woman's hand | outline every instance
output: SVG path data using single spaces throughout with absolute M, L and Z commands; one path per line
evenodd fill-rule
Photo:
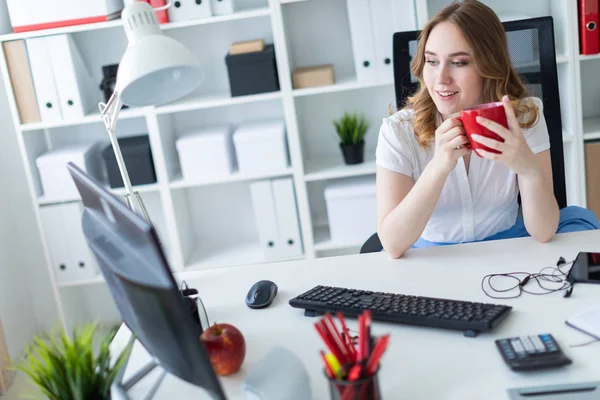
M 433 159 L 434 163 L 446 173 L 450 173 L 455 167 L 459 158 L 469 153 L 472 150 L 464 145 L 469 143 L 464 131 L 461 120 L 455 119 L 447 119 L 435 130 L 435 151 Z
M 478 135 L 472 135 L 472 139 L 489 148 L 499 151 L 501 154 L 494 153 L 477 148 L 476 152 L 483 157 L 491 160 L 503 162 L 518 175 L 525 176 L 525 175 L 539 172 L 539 166 L 535 159 L 535 155 L 530 148 L 526 141 L 509 98 L 505 95 L 502 100 L 507 118 L 508 129 L 495 122 L 480 116 L 476 117 L 476 121 L 481 125 L 497 134 L 504 139 L 504 142 Z

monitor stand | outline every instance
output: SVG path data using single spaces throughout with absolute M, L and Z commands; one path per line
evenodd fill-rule
M 127 393 L 132 387 L 149 374 L 160 365 L 154 360 L 149 362 L 126 381 L 123 381 L 123 379 L 129 359 L 128 358 L 115 378 L 115 380 L 111 386 L 111 391 L 112 397 L 125 400 L 131 400 Z M 166 371 L 163 370 L 144 398 L 146 400 L 152 399 L 166 375 Z

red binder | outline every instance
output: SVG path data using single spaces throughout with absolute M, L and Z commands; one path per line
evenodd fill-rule
M 599 6 L 599 0 L 579 0 L 579 6 L 578 10 L 579 18 L 580 54 L 596 54 L 600 52 L 600 37 L 598 24 L 600 23 L 598 10 Z

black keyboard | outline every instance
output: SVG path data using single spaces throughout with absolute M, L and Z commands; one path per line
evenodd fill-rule
M 475 337 L 478 333 L 492 330 L 505 318 L 512 308 L 510 306 L 425 297 L 399 294 L 367 291 L 320 285 L 290 300 L 289 303 L 292 307 L 304 309 L 306 316 L 313 316 L 330 312 L 340 311 L 346 316 L 355 317 L 367 309 L 371 310 L 373 320 L 385 321 L 449 329 L 464 330 L 466 336 Z

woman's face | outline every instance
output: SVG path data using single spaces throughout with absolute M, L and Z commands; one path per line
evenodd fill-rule
M 442 22 L 435 26 L 428 37 L 425 48 L 425 65 L 423 71 L 423 78 L 430 95 L 433 99 L 438 110 L 444 118 L 465 108 L 482 103 L 482 90 L 483 82 L 474 65 L 471 51 L 458 28 L 450 22 Z

